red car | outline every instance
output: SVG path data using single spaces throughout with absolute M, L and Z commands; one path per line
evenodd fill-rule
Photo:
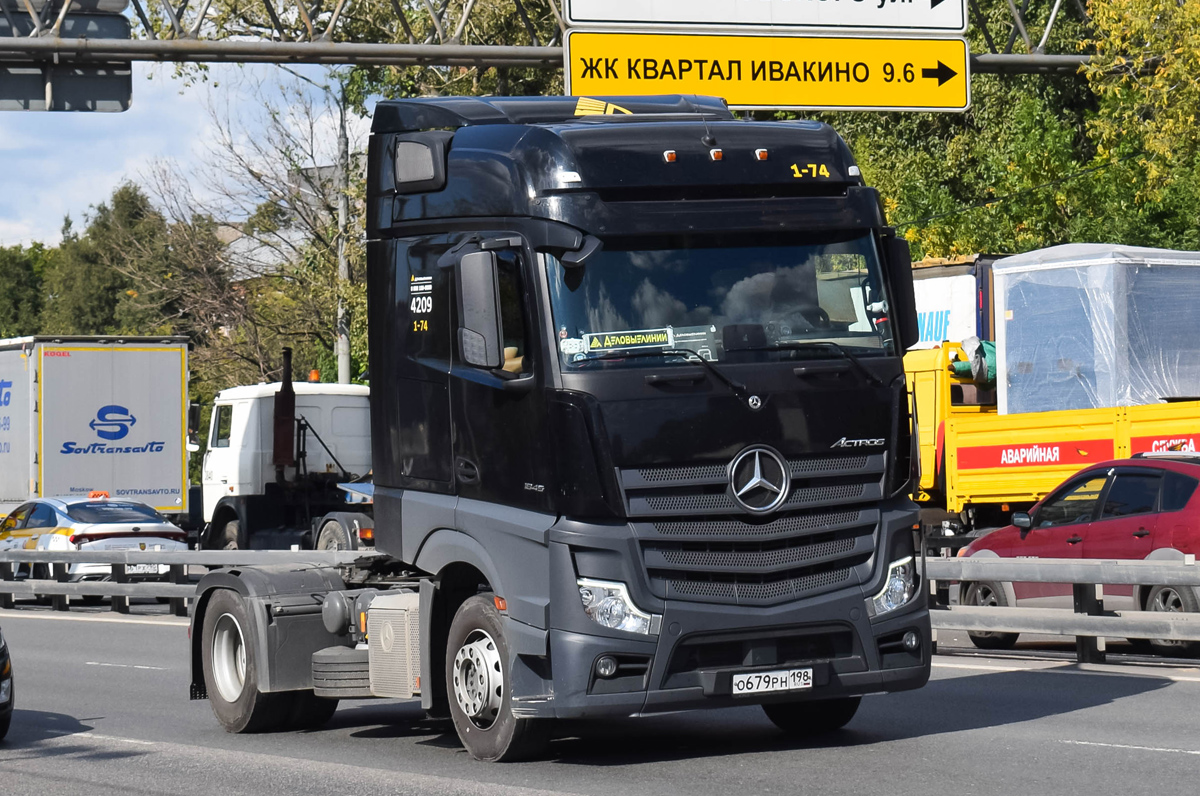
M 1012 524 L 980 538 L 961 550 L 959 556 L 977 557 L 1145 559 L 1177 560 L 1200 551 L 1200 455 L 1169 454 L 1137 457 L 1101 463 L 1077 473 L 1027 512 L 1013 513 Z M 961 605 L 1019 605 L 1031 607 L 1071 607 L 1073 603 L 1071 584 L 964 582 L 960 587 Z M 1200 595 L 1191 587 L 1106 585 L 1103 592 L 1106 610 L 1200 611 Z M 1005 649 L 1014 646 L 1018 633 L 970 633 L 974 645 L 986 649 Z M 1154 639 L 1149 643 L 1161 651 L 1193 653 L 1200 644 Z

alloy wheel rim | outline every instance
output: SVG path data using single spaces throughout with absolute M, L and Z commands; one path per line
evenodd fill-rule
M 503 668 L 498 648 L 491 636 L 485 631 L 476 629 L 470 633 L 455 656 L 453 667 L 453 692 L 457 703 L 462 712 L 477 728 L 486 730 L 494 724 L 501 708 L 504 695 Z

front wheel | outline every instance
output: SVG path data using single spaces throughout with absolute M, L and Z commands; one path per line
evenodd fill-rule
M 544 720 L 515 718 L 511 708 L 511 673 L 509 669 L 509 651 L 502 618 L 493 601 L 493 594 L 484 594 L 470 597 L 458 608 L 449 630 L 445 670 L 450 712 L 457 734 L 467 751 L 476 759 L 489 762 L 511 761 L 539 756 L 545 749 L 549 740 L 549 724 Z
M 761 705 L 767 717 L 781 730 L 790 735 L 805 736 L 821 735 L 841 729 L 853 718 L 861 702 L 861 696 L 834 699 L 766 704 Z
M 1188 587 L 1172 586 L 1159 586 L 1152 589 L 1147 599 L 1146 610 L 1150 611 L 1171 613 L 1200 611 L 1200 606 L 1192 589 Z M 1148 642 L 1154 650 L 1163 654 L 1193 656 L 1200 654 L 1200 642 L 1169 639 L 1152 639 Z
M 989 582 L 964 583 L 961 600 L 962 605 L 987 606 L 1008 606 L 1008 600 L 1001 584 Z M 1014 648 L 1020 634 L 997 632 L 969 632 L 968 637 L 977 648 L 988 650 L 1005 650 Z
M 286 727 L 292 717 L 292 693 L 264 693 L 258 690 L 258 671 L 260 664 L 252 638 L 249 612 L 241 596 L 227 588 L 214 592 L 207 607 L 202 627 L 202 662 L 204 679 L 211 707 L 218 721 L 227 732 L 238 733 L 269 731 Z

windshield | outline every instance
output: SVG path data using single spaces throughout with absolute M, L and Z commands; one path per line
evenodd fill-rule
M 141 522 L 166 522 L 159 514 L 148 506 L 132 503 L 110 503 L 82 503 L 69 506 L 65 511 L 72 520 L 82 523 L 118 523 Z
M 894 353 L 879 262 L 873 237 L 869 234 L 823 242 L 786 243 L 770 240 L 754 245 L 747 241 L 694 238 L 672 239 L 662 245 L 608 243 L 581 266 L 567 269 L 553 256 L 545 256 L 554 319 L 564 369 L 577 369 L 597 361 L 629 366 L 663 364 L 663 357 L 645 356 L 660 351 L 665 358 L 686 362 L 680 349 L 689 349 L 710 361 L 766 361 L 779 358 L 781 348 L 803 349 L 810 343 L 832 342 L 857 355 L 881 355 Z M 832 347 L 811 346 L 818 356 L 829 356 Z

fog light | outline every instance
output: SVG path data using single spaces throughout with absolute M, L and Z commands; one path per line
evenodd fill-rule
M 581 600 L 586 614 L 593 620 L 604 627 L 646 635 L 656 635 L 659 631 L 661 616 L 647 613 L 639 609 L 633 602 L 624 583 L 601 581 L 582 578 L 577 581 Z
M 915 651 L 919 648 L 920 640 L 916 632 L 910 630 L 905 633 L 902 639 L 902 642 L 905 649 L 911 652 Z
M 609 678 L 615 675 L 617 671 L 618 664 L 615 658 L 606 655 L 598 659 L 595 666 L 596 672 L 600 677 Z
M 912 599 L 916 592 L 917 579 L 914 558 L 910 556 L 890 564 L 883 587 L 868 603 L 869 611 L 874 617 L 900 608 Z

